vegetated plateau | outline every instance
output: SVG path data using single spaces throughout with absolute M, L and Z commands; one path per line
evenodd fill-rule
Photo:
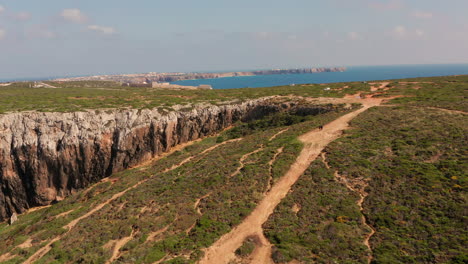
M 14 115 L 24 111 L 55 112 L 58 116 L 81 110 L 94 115 L 111 115 L 116 111 L 142 113 L 156 108 L 160 118 L 174 114 L 185 115 L 213 107 L 231 107 L 264 97 L 262 103 L 238 112 L 235 118 L 197 136 L 191 136 L 164 145 L 160 139 L 161 151 L 154 151 L 144 158 L 124 151 L 119 155 L 128 155 L 144 163 L 121 166 L 121 170 L 89 179 L 88 186 L 70 186 L 68 197 L 49 206 L 33 208 L 18 215 L 18 220 L 10 226 L 6 221 L 0 224 L 0 261 L 7 263 L 355 263 L 468 263 L 466 218 L 467 212 L 467 104 L 468 76 L 452 76 L 401 80 L 243 89 L 195 91 L 171 91 L 158 89 L 119 87 L 111 82 L 82 82 L 48 83 L 58 88 L 29 88 L 29 83 L 17 83 L 0 89 L 0 105 L 3 116 Z M 4 170 L 0 170 L 0 186 L 4 197 L 16 197 L 6 191 L 11 180 Z M 166 138 L 155 133 L 136 138 L 132 127 L 126 135 L 137 142 L 152 141 L 151 137 Z M 26 161 L 17 158 L 15 169 Z M 10 132 L 0 126 L 2 137 Z M 34 182 L 34 174 L 22 182 Z M 170 135 L 175 135 L 184 131 L 182 127 Z M 12 206 L 8 212 L 23 210 Z M 26 205 L 37 205 L 26 199 Z

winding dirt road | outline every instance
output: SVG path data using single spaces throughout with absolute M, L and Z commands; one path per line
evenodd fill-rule
M 288 193 L 293 185 L 329 143 L 340 137 L 342 131 L 348 128 L 349 122 L 361 113 L 374 106 L 381 105 L 382 99 L 368 98 L 361 100 L 363 108 L 345 115 L 325 125 L 322 130 L 315 129 L 299 137 L 299 140 L 304 143 L 304 147 L 299 155 L 288 171 L 271 189 L 250 215 L 239 225 L 223 236 L 211 246 L 205 250 L 204 258 L 199 262 L 202 264 L 217 264 L 228 263 L 236 258 L 234 251 L 240 247 L 245 239 L 249 236 L 257 236 L 261 239 L 262 243 L 254 252 L 252 263 L 260 264 L 265 263 L 274 263 L 271 259 L 271 246 L 264 236 L 262 226 L 273 212 L 275 208 Z

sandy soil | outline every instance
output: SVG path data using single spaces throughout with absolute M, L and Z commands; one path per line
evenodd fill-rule
M 168 225 L 161 229 L 155 232 L 150 233 L 148 236 L 148 237 L 145 242 L 153 242 L 157 240 L 156 237 L 163 233 L 167 231 L 168 229 L 172 224 L 172 223 L 169 225 Z
M 32 239 L 30 238 L 28 239 L 24 242 L 21 244 L 16 247 L 19 248 L 23 249 L 32 247 Z
M 384 82 L 382 83 L 371 83 L 371 92 L 375 92 L 381 89 L 383 89 L 389 85 L 391 83 L 389 82 Z M 380 86 L 378 87 L 373 85 L 377 85 L 375 84 L 380 84 Z
M 280 135 L 289 130 L 289 128 L 285 128 L 287 129 L 284 129 L 275 134 L 271 137 L 270 137 L 269 141 L 272 141 L 273 140 Z
M 205 199 L 211 195 L 211 192 L 197 199 L 194 204 L 194 208 L 201 217 L 202 214 L 201 209 L 199 207 L 200 202 L 204 199 Z
M 112 255 L 110 259 L 105 263 L 108 264 L 109 264 L 120 257 L 120 249 L 128 242 L 134 238 L 135 234 L 135 230 L 132 230 L 130 236 L 122 238 L 122 239 L 115 241 L 115 243 L 112 251 Z
M 288 171 L 272 188 L 249 216 L 239 225 L 223 236 L 211 246 L 205 250 L 205 257 L 199 262 L 203 264 L 217 264 L 228 263 L 235 258 L 235 250 L 240 247 L 245 239 L 249 236 L 258 236 L 263 240 L 262 246 L 256 249 L 251 263 L 272 263 L 271 256 L 271 246 L 264 236 L 262 226 L 273 212 L 275 208 L 288 193 L 293 185 L 328 144 L 338 138 L 347 127 L 349 122 L 358 115 L 373 106 L 379 105 L 382 101 L 381 99 L 368 99 L 359 101 L 365 106 L 360 109 L 345 115 L 325 125 L 322 130 L 315 129 L 299 137 L 299 139 L 304 143 L 304 147 L 299 155 Z
M 245 160 L 250 156 L 261 151 L 263 151 L 264 147 L 262 144 L 259 148 L 242 156 L 239 161 L 240 165 L 239 166 L 234 173 L 231 174 L 230 177 L 233 177 L 240 173 L 240 171 L 244 168 L 245 164 Z
M 56 215 L 55 218 L 58 218 L 63 217 L 73 212 L 75 209 L 73 209 L 68 211 L 67 211 L 63 213 Z
M 0 256 L 0 262 L 5 262 L 15 257 L 17 255 L 13 255 L 9 253 L 6 253 Z
M 452 114 L 460 114 L 467 115 L 468 113 L 463 111 L 457 110 L 453 110 L 441 108 L 435 107 L 426 107 L 429 109 L 439 110 L 440 111 Z

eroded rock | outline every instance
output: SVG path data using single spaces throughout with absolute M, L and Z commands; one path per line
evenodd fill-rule
M 266 106 L 268 98 L 264 98 L 233 105 L 195 107 L 191 112 L 172 112 L 162 115 L 157 109 L 135 110 L 114 110 L 65 113 L 45 113 L 33 112 L 13 113 L 0 115 L 0 221 L 15 213 L 21 213 L 32 207 L 46 205 L 62 199 L 78 189 L 84 188 L 97 181 L 114 173 L 136 165 L 164 152 L 176 145 L 214 134 L 240 120 L 246 117 L 259 117 L 258 112 L 264 115 L 271 111 L 277 111 L 282 107 L 274 106 L 270 107 Z

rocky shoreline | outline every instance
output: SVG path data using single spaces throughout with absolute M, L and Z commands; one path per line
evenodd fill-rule
M 81 77 L 67 78 L 56 79 L 55 81 L 114 81 L 125 83 L 161 82 L 171 82 L 185 80 L 208 79 L 212 79 L 229 77 L 246 76 L 268 75 L 281 74 L 302 74 L 328 72 L 342 72 L 347 71 L 345 67 L 323 67 L 319 68 L 288 69 L 277 69 L 253 71 L 228 72 L 210 73 L 150 73 L 134 74 L 112 75 L 105 75 Z

